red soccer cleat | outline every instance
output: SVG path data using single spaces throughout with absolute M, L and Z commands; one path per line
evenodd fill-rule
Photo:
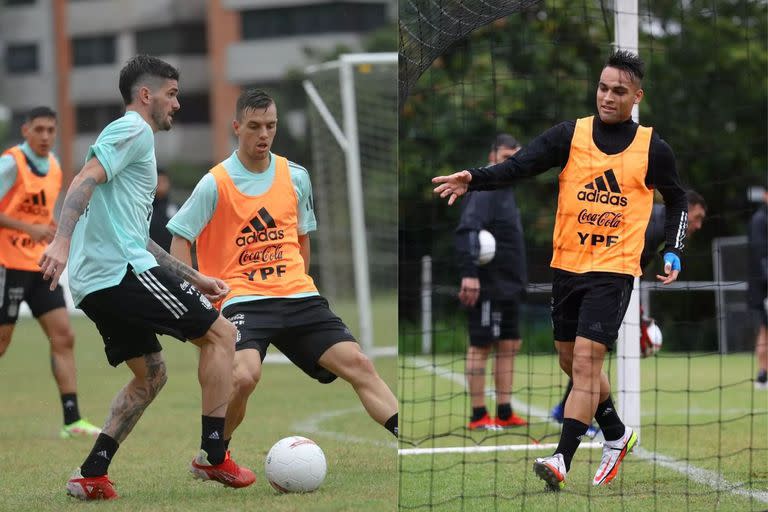
M 81 473 L 81 469 L 77 468 L 72 475 L 66 485 L 68 495 L 79 499 L 88 501 L 93 500 L 109 500 L 119 498 L 113 486 L 113 482 L 111 482 L 106 474 L 101 476 L 93 477 L 83 477 Z
M 475 421 L 470 421 L 467 427 L 470 430 L 493 430 L 496 428 L 493 419 L 486 413 L 483 417 Z
M 193 460 L 190 467 L 190 471 L 195 478 L 203 480 L 210 480 L 219 482 L 226 486 L 234 488 L 239 488 L 246 487 L 254 483 L 256 478 L 254 473 L 249 469 L 244 467 L 238 466 L 230 456 L 230 451 L 226 452 L 225 460 L 221 464 L 215 465 L 211 465 L 208 461 L 207 454 L 204 450 L 200 450 L 199 454 Z
M 497 417 L 493 420 L 495 427 L 501 429 L 505 429 L 528 425 L 527 421 L 521 417 L 517 416 L 514 412 L 510 417 L 506 419 L 502 419 Z

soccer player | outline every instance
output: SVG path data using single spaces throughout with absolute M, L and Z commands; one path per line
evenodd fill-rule
M 554 336 L 561 367 L 575 382 L 566 404 L 560 441 L 553 455 L 536 459 L 533 470 L 553 491 L 562 488 L 574 455 L 594 416 L 605 436 L 602 458 L 592 485 L 606 485 L 615 477 L 623 459 L 637 442 L 637 434 L 621 421 L 611 399 L 609 381 L 602 368 L 606 353 L 613 348 L 633 288 L 633 277 L 641 275 L 640 258 L 644 243 L 644 234 L 651 212 L 654 188 L 659 189 L 666 205 L 664 275 L 656 275 L 661 282 L 668 284 L 676 280 L 681 269 L 680 258 L 686 231 L 686 198 L 677 173 L 672 150 L 653 130 L 631 121 L 632 107 L 643 99 L 642 83 L 644 64 L 635 53 L 619 50 L 610 56 L 601 72 L 596 93 L 597 115 L 558 124 L 534 139 L 520 152 L 504 162 L 487 168 L 466 170 L 434 178 L 435 192 L 451 204 L 468 190 L 493 189 L 516 183 L 518 179 L 538 174 L 560 165 L 558 205 L 553 240 L 552 316 Z
M 320 296 L 308 272 L 310 261 L 310 232 L 316 228 L 309 175 L 304 168 L 270 151 L 277 128 L 277 108 L 273 99 L 261 90 L 246 89 L 237 100 L 233 127 L 239 145 L 231 156 L 213 168 L 200 181 L 190 197 L 167 225 L 173 236 L 171 254 L 191 265 L 191 243 L 196 241 L 199 270 L 204 273 L 221 277 L 230 289 L 222 304 L 222 315 L 237 326 L 234 381 L 234 390 L 227 412 L 225 435 L 228 447 L 233 432 L 244 418 L 248 398 L 261 378 L 262 362 L 270 343 L 280 349 L 291 361 L 308 375 L 322 383 L 332 382 L 338 376 L 351 384 L 369 415 L 393 434 L 397 435 L 398 402 L 340 318 L 331 311 L 325 298 Z
M 661 204 L 654 204 L 648 226 L 645 233 L 645 241 L 640 263 L 641 268 L 645 269 L 653 261 L 659 250 L 664 248 L 665 239 L 666 207 Z M 701 228 L 706 217 L 707 205 L 703 197 L 694 190 L 690 189 L 685 192 L 688 206 L 687 213 L 688 217 L 687 221 L 686 240 Z M 557 421 L 562 423 L 565 404 L 569 393 L 573 386 L 573 380 L 569 378 L 569 382 L 561 402 L 552 409 L 551 416 Z M 650 341 L 647 332 L 647 326 L 650 319 L 646 319 L 641 306 L 641 355 Z M 588 437 L 595 437 L 598 430 L 591 426 L 587 433 Z
M 748 293 L 750 309 L 754 310 L 759 320 L 759 325 L 755 345 L 755 355 L 758 368 L 758 373 L 754 385 L 756 390 L 768 390 L 768 191 L 764 196 L 765 201 L 750 219 L 749 230 L 749 280 Z
M 76 381 L 76 369 L 74 355 L 74 334 L 70 324 L 62 288 L 58 285 L 52 291 L 43 280 L 38 262 L 46 246 L 51 240 L 55 231 L 53 212 L 62 184 L 62 171 L 58 161 L 51 151 L 55 143 L 57 123 L 56 114 L 50 107 L 41 106 L 28 111 L 21 131 L 25 142 L 6 150 L 0 158 L 0 358 L 4 355 L 9 346 L 18 316 L 20 303 L 25 300 L 50 342 L 51 367 L 60 395 L 63 411 L 64 423 L 59 435 L 63 438 L 87 435 L 96 436 L 101 430 L 81 417 L 79 412 Z
M 469 345 L 466 360 L 466 370 L 472 413 L 467 427 L 471 430 L 509 428 L 528 424 L 525 420 L 513 412 L 511 405 L 511 395 L 515 356 L 520 349 L 519 318 L 520 303 L 527 281 L 525 253 L 522 226 L 513 190 L 510 186 L 500 190 L 470 192 L 465 199 L 460 220 L 454 237 L 461 279 L 459 298 L 461 303 L 468 308 Z M 520 144 L 510 134 L 499 134 L 492 145 L 488 160 L 491 165 L 502 162 L 520 150 Z M 494 419 L 490 417 L 485 406 L 485 376 L 488 357 L 493 348 L 495 352 L 494 376 L 495 380 L 497 413 Z M 478 266 L 479 245 L 478 234 L 483 229 L 489 231 L 496 239 L 496 252 L 493 260 L 483 266 Z
M 231 388 L 236 328 L 217 313 L 208 300 L 218 300 L 229 291 L 224 282 L 201 274 L 173 258 L 148 238 L 149 222 L 157 175 L 153 133 L 170 129 L 178 109 L 179 71 L 160 59 L 140 54 L 129 61 L 120 72 L 119 88 L 126 107 L 125 115 L 106 126 L 88 152 L 84 167 L 74 179 L 65 198 L 56 235 L 42 256 L 41 267 L 53 290 L 69 259 L 69 282 L 74 301 L 96 325 L 101 334 L 108 362 L 115 367 L 124 361 L 134 375 L 114 399 L 102 431 L 81 467 L 76 469 L 66 486 L 68 494 L 84 500 L 111 499 L 118 497 L 106 472 L 117 450 L 166 381 L 166 368 L 156 333 L 191 341 L 200 348 L 198 377 L 202 391 L 202 428 L 201 451 L 193 462 L 199 476 L 233 487 L 249 486 L 256 478 L 250 470 L 239 466 L 228 456 L 223 443 L 224 420 Z

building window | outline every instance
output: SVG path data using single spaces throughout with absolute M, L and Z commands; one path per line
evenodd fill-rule
M 123 115 L 124 109 L 121 104 L 106 104 L 102 105 L 81 105 L 76 107 L 76 129 L 78 133 L 98 133 L 107 125 Z
M 72 42 L 73 60 L 74 67 L 113 64 L 116 58 L 115 41 L 115 36 L 98 36 L 92 37 L 73 38 Z
M 28 44 L 8 45 L 6 51 L 6 69 L 9 74 L 22 73 L 30 73 L 38 71 L 38 49 L 36 43 Z
M 204 24 L 185 25 L 165 27 L 142 30 L 136 32 L 136 42 L 137 52 L 141 54 L 158 55 L 202 55 L 206 53 L 207 49 L 206 29 Z
M 345 2 L 334 2 L 326 4 L 306 5 L 293 7 L 246 10 L 241 12 L 242 34 L 243 40 L 281 37 L 285 36 L 339 32 L 365 32 L 379 27 L 387 23 L 385 4 Z
M 179 100 L 181 107 L 179 111 L 174 115 L 174 119 L 181 124 L 207 124 L 211 122 L 210 109 L 210 98 L 208 94 L 202 93 L 194 93 L 186 94 L 182 92 L 179 96 Z
M 35 0 L 4 0 L 4 5 L 9 6 L 14 6 L 33 5 L 35 2 Z

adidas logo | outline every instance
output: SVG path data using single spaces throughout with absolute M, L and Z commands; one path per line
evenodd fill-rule
M 276 230 L 277 226 L 275 221 L 266 208 L 262 207 L 246 226 L 241 229 L 241 235 L 236 240 L 236 244 L 240 247 L 248 245 L 256 241 L 263 242 L 280 240 L 284 238 L 284 232 L 282 229 Z
M 64 407 L 67 408 L 71 408 L 75 406 L 75 404 L 73 400 L 68 400 L 64 403 Z
M 581 201 L 614 205 L 615 206 L 627 206 L 628 202 L 627 198 L 622 195 L 612 195 L 615 194 L 623 194 L 615 175 L 613 169 L 608 169 L 599 176 L 585 185 L 583 190 L 579 191 L 576 198 Z
M 102 457 L 109 461 L 110 459 L 106 450 L 101 450 L 103 451 L 97 452 L 97 455 Z
M 590 326 L 590 330 L 597 332 L 602 332 L 602 327 L 600 322 L 595 322 Z
M 50 213 L 47 207 L 47 200 L 44 189 L 36 194 L 28 194 L 21 204 L 17 205 L 17 211 L 29 214 L 46 216 Z
M 221 439 L 220 438 L 218 431 L 214 431 L 209 435 L 209 439 L 217 440 Z

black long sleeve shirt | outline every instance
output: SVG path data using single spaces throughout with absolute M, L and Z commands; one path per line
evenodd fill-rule
M 501 163 L 483 168 L 469 169 L 472 175 L 469 190 L 488 190 L 516 184 L 519 179 L 531 177 L 542 173 L 553 167 L 564 168 L 569 159 L 571 144 L 575 130 L 576 120 L 569 120 L 552 127 L 534 139 L 515 155 Z M 663 250 L 673 252 L 680 256 L 684 246 L 687 221 L 687 199 L 676 168 L 674 155 L 669 145 L 654 131 L 650 142 L 648 167 L 645 180 L 646 186 L 659 190 L 666 206 L 665 235 L 665 246 Z M 597 147 L 603 152 L 609 155 L 617 154 L 625 150 L 633 141 L 639 125 L 630 119 L 622 123 L 611 125 L 602 122 L 596 114 L 593 124 L 593 140 Z
M 481 296 L 495 299 L 519 299 L 524 292 L 527 282 L 527 268 L 522 225 L 512 187 L 491 191 L 470 192 L 462 203 L 461 218 L 455 232 L 455 245 L 459 268 L 460 277 L 476 277 L 480 279 Z M 484 229 L 489 231 L 496 239 L 496 252 L 492 261 L 480 267 L 476 263 L 479 253 L 478 232 Z

